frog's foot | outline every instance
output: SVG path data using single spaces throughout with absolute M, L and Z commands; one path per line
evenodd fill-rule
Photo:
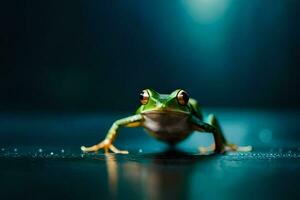
M 252 150 L 252 146 L 239 146 L 235 144 L 226 144 L 225 147 L 225 151 L 231 151 L 244 152 L 248 152 Z
M 252 146 L 239 146 L 235 144 L 228 144 L 224 145 L 221 147 L 217 149 L 215 148 L 215 144 L 213 144 L 207 147 L 199 147 L 199 150 L 201 154 L 219 153 L 222 153 L 230 151 L 244 152 L 248 152 L 252 150 Z
M 214 144 L 209 145 L 211 146 L 205 147 L 200 146 L 198 149 L 201 155 L 202 154 L 209 154 L 214 152 L 215 148 L 215 144 L 213 143 Z
M 126 151 L 117 149 L 114 145 L 112 145 L 111 141 L 107 139 L 105 139 L 105 140 L 101 142 L 98 144 L 94 145 L 90 147 L 81 146 L 81 150 L 86 153 L 87 152 L 96 152 L 100 149 L 104 149 L 105 153 L 108 153 L 109 150 L 113 152 L 114 153 L 127 154 L 130 152 Z

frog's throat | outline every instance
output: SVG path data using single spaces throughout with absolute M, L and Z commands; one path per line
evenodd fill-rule
M 190 114 L 185 112 L 179 112 L 172 110 L 173 111 L 167 110 L 169 111 L 154 110 L 150 111 L 150 110 L 143 113 L 142 113 L 144 120 L 142 123 L 142 125 L 147 131 L 152 136 L 163 141 L 170 143 L 174 143 L 174 144 L 186 138 L 192 131 L 189 121 Z

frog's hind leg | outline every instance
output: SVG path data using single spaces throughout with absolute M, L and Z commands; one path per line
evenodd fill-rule
M 208 117 L 208 124 L 212 125 L 215 129 L 216 130 L 212 131 L 215 143 L 210 146 L 211 147 L 206 147 L 206 149 L 202 147 L 201 146 L 200 151 L 206 150 L 209 151 L 213 151 L 217 153 L 222 153 L 226 151 L 240 151 L 245 152 L 253 150 L 251 146 L 239 146 L 235 144 L 229 143 L 227 141 L 223 133 L 219 123 L 215 115 L 211 114 Z

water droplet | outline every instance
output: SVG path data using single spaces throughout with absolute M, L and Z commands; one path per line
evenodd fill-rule
M 55 153 L 51 152 L 50 155 L 53 155 Z
M 40 148 L 39 150 L 38 148 L 38 152 L 41 153 L 44 151 Z
M 64 153 L 66 151 L 63 149 L 62 148 L 61 153 Z
M 142 153 L 144 151 L 141 149 L 139 149 L 139 153 Z

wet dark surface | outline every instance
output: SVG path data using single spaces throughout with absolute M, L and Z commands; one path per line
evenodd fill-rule
M 122 129 L 115 143 L 117 147 L 131 151 L 129 155 L 102 154 L 81 154 L 79 147 L 83 145 L 91 145 L 102 139 L 110 125 L 113 121 L 124 115 L 100 114 L 65 115 L 57 114 L 26 113 L 0 114 L 0 129 L 1 143 L 0 150 L 0 199 L 106 199 L 110 198 L 129 199 L 252 199 L 300 199 L 300 129 L 297 125 L 300 119 L 299 112 L 285 111 L 278 112 L 245 110 L 213 110 L 219 118 L 228 139 L 233 142 L 244 145 L 253 145 L 254 151 L 250 153 L 229 153 L 225 155 L 200 155 L 197 150 L 198 145 L 208 145 L 213 141 L 209 134 L 194 134 L 175 149 L 170 149 L 165 145 L 147 136 L 142 129 Z

